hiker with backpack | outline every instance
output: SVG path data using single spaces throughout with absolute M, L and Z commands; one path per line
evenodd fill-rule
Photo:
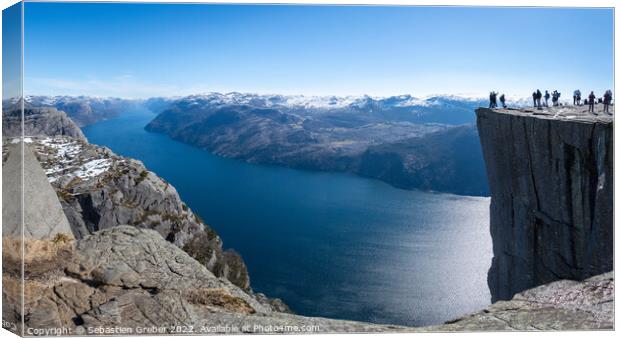
M 573 97 L 573 105 L 577 105 L 577 90 L 574 90 Z

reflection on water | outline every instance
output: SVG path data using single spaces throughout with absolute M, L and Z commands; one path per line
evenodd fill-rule
M 238 161 L 220 158 L 193 147 L 176 142 L 165 136 L 144 131 L 143 127 L 154 116 L 148 113 L 136 113 L 84 128 L 84 132 L 91 142 L 109 147 L 117 153 L 142 160 L 148 168 L 172 183 L 178 190 L 183 200 L 220 234 L 226 247 L 231 247 L 240 252 L 248 266 L 253 289 L 284 300 L 297 314 L 409 325 L 436 324 L 482 308 L 490 303 L 490 295 L 485 281 L 492 254 L 489 227 L 489 198 L 458 196 L 396 189 L 384 183 L 345 174 L 311 172 L 248 164 Z

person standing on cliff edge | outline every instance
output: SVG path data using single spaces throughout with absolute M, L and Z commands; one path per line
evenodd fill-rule
M 548 90 L 545 90 L 544 98 L 545 102 L 545 107 L 548 107 L 548 100 L 550 97 L 550 93 L 549 95 Z
M 505 100 L 505 95 L 503 94 L 501 94 L 499 100 L 500 98 L 500 101 L 502 105 L 502 106 L 504 109 L 508 107 L 507 106 Z
M 535 109 L 537 106 L 537 94 L 535 90 L 532 94 L 533 101 L 533 105 Z
M 596 98 L 592 90 L 590 94 L 588 97 L 589 111 L 587 112 L 590 112 L 594 114 L 594 108 L 595 98 Z
M 490 93 L 489 99 L 490 101 L 489 108 L 491 108 L 492 109 L 497 107 L 497 93 L 493 91 L 491 92 Z
M 604 108 L 604 112 L 609 114 L 609 107 L 611 103 L 612 98 L 612 94 L 611 90 L 607 90 L 604 94 L 603 100 Z

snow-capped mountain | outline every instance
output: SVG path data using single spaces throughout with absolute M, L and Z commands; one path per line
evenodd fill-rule
M 229 106 L 244 106 L 273 109 L 305 118 L 311 118 L 318 115 L 355 113 L 358 118 L 369 122 L 390 121 L 405 121 L 413 123 L 431 123 L 462 124 L 475 122 L 474 108 L 488 105 L 486 99 L 445 95 L 436 95 L 420 98 L 409 95 L 401 95 L 386 97 L 377 97 L 365 95 L 357 96 L 316 96 L 294 95 L 268 95 L 249 93 L 230 92 L 232 93 L 211 93 L 192 95 L 168 101 L 168 108 L 180 111 L 212 110 Z M 167 110 L 160 105 L 163 99 L 159 99 L 158 103 L 160 108 L 159 112 Z
M 212 92 L 210 93 L 191 95 L 177 99 L 190 103 L 195 104 L 230 105 L 250 105 L 266 107 L 282 106 L 292 108 L 310 108 L 339 109 L 353 106 L 360 107 L 364 107 L 370 105 L 375 105 L 403 107 L 439 105 L 445 102 L 466 102 L 475 103 L 485 100 L 481 98 L 476 98 L 447 95 L 435 95 L 422 98 L 417 98 L 408 94 L 395 96 L 381 97 L 365 95 L 355 96 L 317 96 L 295 95 L 263 94 L 231 92 L 225 93 Z

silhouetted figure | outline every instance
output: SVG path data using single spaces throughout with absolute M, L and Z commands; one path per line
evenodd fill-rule
M 492 109 L 497 107 L 497 93 L 493 91 L 491 92 L 490 93 L 489 99 L 490 101 L 489 108 L 491 108 Z
M 540 109 L 542 105 L 541 104 L 542 94 L 540 90 L 537 90 L 536 93 L 536 99 L 537 105 Z
M 552 100 L 553 106 L 558 106 L 559 104 L 559 98 L 561 95 L 562 94 L 557 91 L 558 90 L 554 90 L 552 94 Z
M 550 95 L 547 90 L 545 90 L 545 94 L 544 96 L 545 102 L 545 106 L 548 107 L 548 100 L 550 97 Z
M 612 98 L 612 94 L 611 90 L 607 90 L 604 95 L 603 103 L 604 105 L 604 110 L 602 110 L 606 113 L 609 113 L 609 107 L 611 103 Z
M 577 99 L 576 97 L 577 103 L 577 105 L 580 106 L 581 104 L 581 93 L 579 89 L 576 91 L 577 95 Z
M 505 95 L 503 94 L 501 94 L 500 98 L 499 98 L 503 108 L 505 108 L 503 109 L 507 108 L 506 102 L 505 99 Z
M 532 94 L 533 102 L 533 107 L 537 107 L 537 94 L 535 90 Z
M 595 113 L 594 112 L 594 108 L 595 98 L 596 98 L 592 90 L 589 96 L 588 95 L 589 112 Z

